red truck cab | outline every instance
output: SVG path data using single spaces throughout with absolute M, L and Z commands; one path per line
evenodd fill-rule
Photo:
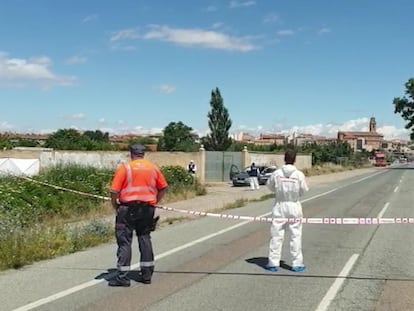
M 375 152 L 375 160 L 374 165 L 377 166 L 385 166 L 387 165 L 385 153 L 383 152 Z

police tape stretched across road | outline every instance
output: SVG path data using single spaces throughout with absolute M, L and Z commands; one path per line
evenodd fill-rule
M 307 217 L 297 218 L 283 218 L 265 217 L 249 216 L 225 214 L 219 213 L 203 212 L 176 208 L 165 206 L 157 205 L 156 208 L 167 211 L 176 212 L 193 216 L 207 217 L 211 217 L 234 220 L 248 220 L 254 222 L 270 222 L 274 221 L 283 222 L 301 222 L 305 224 L 334 225 L 369 225 L 392 224 L 414 224 L 414 218 L 403 217 L 383 218 L 358 217 L 354 218 L 322 217 L 305 218 Z M 44 182 L 38 181 L 29 177 L 23 176 L 16 176 L 23 179 L 59 190 L 79 194 L 83 196 L 101 199 L 105 201 L 111 201 L 110 197 L 103 196 L 79 191 L 59 186 Z

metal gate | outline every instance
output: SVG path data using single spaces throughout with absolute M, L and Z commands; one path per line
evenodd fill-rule
M 230 170 L 232 165 L 237 165 L 240 169 L 242 166 L 242 152 L 233 152 L 211 151 L 206 151 L 205 174 L 205 182 L 215 182 L 230 181 Z

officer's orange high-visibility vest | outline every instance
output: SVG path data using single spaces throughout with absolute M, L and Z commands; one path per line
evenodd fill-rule
M 158 167 L 149 161 L 144 159 L 136 159 L 119 166 L 115 173 L 111 187 L 111 191 L 119 192 L 119 199 L 121 203 L 133 202 L 135 201 L 146 202 L 153 205 L 157 204 L 156 199 L 158 190 L 167 187 L 167 183 L 164 177 L 161 173 Z

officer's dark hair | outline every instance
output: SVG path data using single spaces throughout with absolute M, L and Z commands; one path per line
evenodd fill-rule
M 284 159 L 286 164 L 294 164 L 296 160 L 296 152 L 294 150 L 290 149 L 285 152 L 285 154 Z

